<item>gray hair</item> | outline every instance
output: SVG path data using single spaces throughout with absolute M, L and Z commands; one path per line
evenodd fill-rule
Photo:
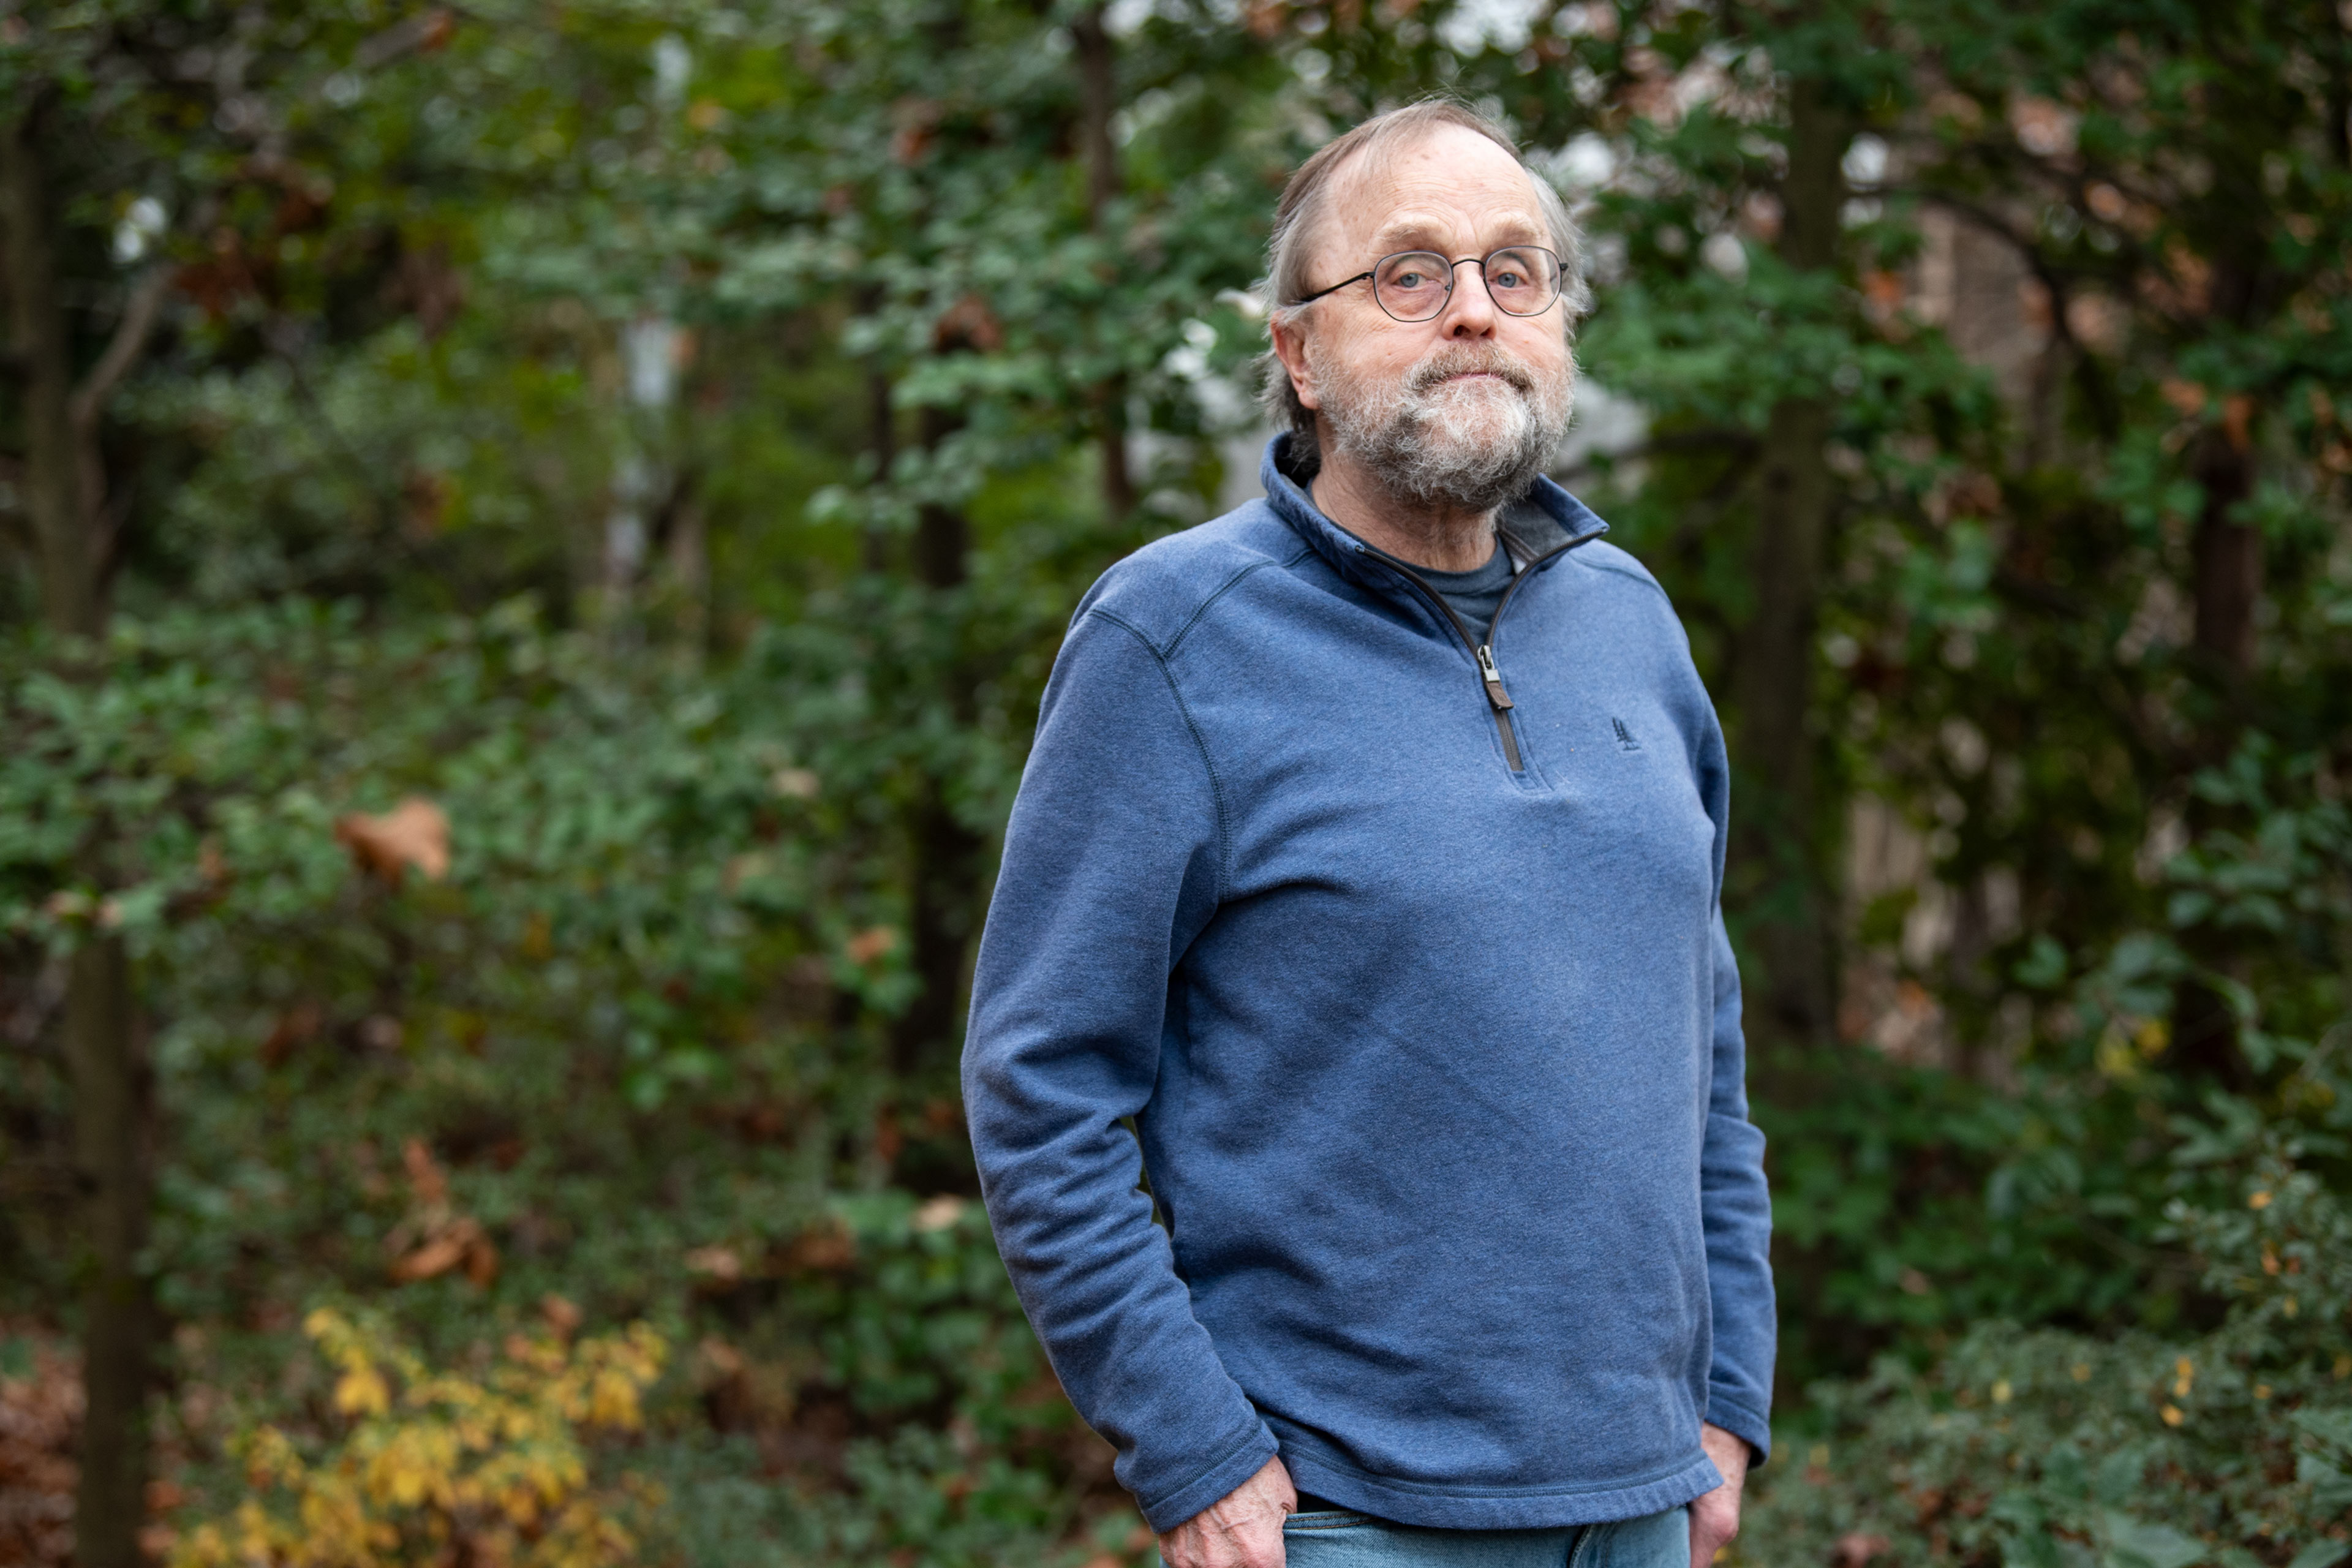
M 1498 122 L 1457 100 L 1442 97 L 1423 100 L 1373 116 L 1320 147 L 1291 175 L 1279 199 L 1268 240 L 1266 275 L 1261 285 L 1270 326 L 1302 305 L 1300 298 L 1310 290 L 1307 275 L 1313 236 L 1327 205 L 1328 188 L 1340 168 L 1358 152 L 1375 156 L 1393 144 L 1445 126 L 1457 126 L 1481 134 L 1509 153 L 1528 175 L 1538 206 L 1563 267 L 1561 299 L 1563 332 L 1572 340 L 1576 320 L 1591 308 L 1582 237 L 1552 183 L 1527 163 L 1513 137 Z M 1261 405 L 1273 421 L 1291 431 L 1293 459 L 1310 474 L 1319 464 L 1315 414 L 1300 401 L 1279 358 L 1269 352 L 1262 361 Z

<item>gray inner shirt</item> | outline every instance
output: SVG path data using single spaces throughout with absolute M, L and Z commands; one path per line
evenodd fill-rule
M 1366 544 L 1371 553 L 1422 578 L 1462 617 L 1481 647 L 1489 641 L 1493 620 L 1502 598 L 1517 574 L 1517 566 L 1497 535 L 1493 540 L 1493 552 L 1486 564 L 1466 572 L 1442 572 L 1418 566 Z M 1309 502 L 1315 501 L 1311 479 L 1306 486 Z
M 1469 626 L 1477 643 L 1486 644 L 1496 608 L 1517 573 L 1510 555 L 1497 539 L 1488 563 L 1467 572 L 1443 572 L 1418 566 L 1376 551 L 1384 558 L 1407 568 L 1430 584 L 1454 609 Z

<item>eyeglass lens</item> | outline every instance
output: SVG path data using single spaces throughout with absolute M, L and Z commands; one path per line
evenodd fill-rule
M 1377 301 L 1392 316 L 1406 322 L 1432 319 L 1443 310 L 1453 288 L 1454 268 L 1444 256 L 1430 252 L 1405 252 L 1384 258 L 1375 268 L 1373 282 Z M 1486 286 L 1498 309 L 1515 315 L 1534 315 L 1549 306 L 1557 292 L 1557 265 L 1546 251 L 1537 247 L 1512 247 L 1496 251 L 1483 261 Z

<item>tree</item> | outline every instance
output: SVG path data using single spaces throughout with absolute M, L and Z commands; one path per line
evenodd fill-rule
M 7 17 L 0 33 L 0 88 L 11 108 L 0 128 L 0 241 L 12 337 L 23 515 L 37 557 L 42 616 L 57 644 L 59 668 L 79 680 L 104 679 L 109 600 L 132 521 L 131 470 L 107 420 L 115 395 L 145 358 L 163 314 L 175 246 L 164 201 L 139 187 L 153 184 L 203 224 L 247 180 L 282 175 L 285 162 L 268 67 L 285 18 L 218 7 L 162 8 L 124 1 L 79 11 Z M 93 818 L 76 850 L 72 894 L 83 914 L 67 958 L 62 1027 L 73 1092 L 75 1170 L 82 1198 L 80 1310 L 85 1393 L 77 1509 L 79 1561 L 96 1568 L 137 1563 L 146 1469 L 145 1415 L 155 1331 L 152 1284 L 142 1266 L 152 1194 L 152 1110 L 133 971 L 111 889 L 120 879 L 110 822 Z M 246 169 L 206 168 L 226 149 L 184 134 L 190 107 L 252 148 Z M 221 49 L 262 56 L 261 72 L 224 68 L 205 90 L 189 86 L 185 62 Z M 430 30 L 407 23 L 361 50 L 379 66 L 430 40 Z M 111 235 L 90 225 L 91 209 L 117 208 Z
M 78 371 L 77 342 L 99 323 L 74 320 L 62 302 L 76 237 L 60 235 L 68 197 L 55 175 L 70 110 L 60 78 L 94 63 L 71 48 L 79 39 L 43 37 L 11 49 L 0 83 L 16 107 L 0 132 L 0 225 L 17 384 L 25 511 L 38 555 L 43 612 L 51 632 L 67 640 L 68 667 L 90 675 L 123 513 L 110 506 L 101 425 L 111 393 L 142 353 L 159 311 L 164 278 L 160 270 L 112 295 L 118 318 L 94 361 Z M 150 1289 L 141 1268 L 152 1186 L 145 1080 L 128 952 L 105 903 L 92 900 L 86 928 L 68 961 L 63 1029 L 75 1100 L 75 1167 L 82 1190 L 87 1255 L 79 1268 L 85 1395 L 77 1511 L 79 1561 L 97 1568 L 137 1563 L 136 1531 L 144 1498 L 144 1408 L 153 1339 Z M 108 879 L 108 847 L 101 825 L 79 847 L 80 880 L 102 889 Z

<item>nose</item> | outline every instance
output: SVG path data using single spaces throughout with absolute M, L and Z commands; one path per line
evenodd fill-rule
M 1468 258 L 1453 263 L 1455 285 L 1451 290 L 1445 307 L 1439 319 L 1441 335 L 1453 340 L 1470 340 L 1493 336 L 1499 312 L 1486 282 L 1483 265 L 1477 258 Z M 1471 267 L 1475 281 L 1474 286 L 1461 279 L 1461 268 Z

